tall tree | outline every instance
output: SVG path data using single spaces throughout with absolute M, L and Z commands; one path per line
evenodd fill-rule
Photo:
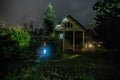
M 97 38 L 99 41 L 103 41 L 104 42 L 106 47 L 111 48 L 120 48 L 119 42 L 120 44 L 120 38 L 118 37 L 120 33 L 120 1 L 118 0 L 98 0 L 97 2 L 93 7 L 93 8 L 96 12 L 96 16 L 95 21 L 96 19 L 96 25 L 95 29 L 97 33 Z
M 45 36 L 53 32 L 54 25 L 54 21 L 56 17 L 52 6 L 51 3 L 49 3 L 47 9 L 47 10 L 44 14 L 43 20 L 45 21 L 43 23 L 44 27 L 44 31 L 45 29 L 44 34 Z

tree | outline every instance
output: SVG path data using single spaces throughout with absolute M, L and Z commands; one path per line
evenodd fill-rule
M 44 14 L 44 18 L 43 16 L 44 22 L 43 23 L 45 32 L 44 30 L 44 33 L 45 37 L 46 36 L 51 33 L 53 32 L 54 24 L 55 17 L 56 17 L 52 6 L 50 2 L 47 8 L 47 10 Z
M 120 44 L 120 38 L 118 36 L 120 33 L 120 23 L 119 25 L 120 21 L 120 1 L 116 0 L 98 0 L 97 2 L 93 7 L 93 8 L 96 12 L 96 19 L 95 17 L 96 23 L 95 23 L 96 25 L 95 30 L 97 34 L 97 40 L 102 41 L 104 42 L 106 47 L 109 48 L 120 48 L 119 42 Z

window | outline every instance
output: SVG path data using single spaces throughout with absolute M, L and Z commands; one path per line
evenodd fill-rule
M 74 25 L 72 23 L 68 22 L 66 24 L 65 22 L 65 27 L 72 27 Z
M 63 33 L 60 33 L 59 36 L 60 39 L 63 39 Z

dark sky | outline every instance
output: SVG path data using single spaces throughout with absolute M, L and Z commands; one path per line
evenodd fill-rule
M 24 20 L 25 17 L 26 21 L 32 21 L 39 22 L 39 25 L 42 24 L 42 18 L 43 14 L 46 10 L 47 6 L 49 2 L 53 5 L 55 13 L 57 17 L 56 16 L 56 21 L 58 21 L 68 14 L 69 14 L 75 18 L 79 22 L 84 26 L 87 27 L 89 26 L 89 24 L 93 18 L 94 16 L 95 18 L 95 13 L 92 8 L 94 4 L 95 4 L 97 0 L 0 0 L 0 18 L 1 18 L 6 21 L 7 24 L 13 24 L 11 25 L 18 24 L 22 24 Z

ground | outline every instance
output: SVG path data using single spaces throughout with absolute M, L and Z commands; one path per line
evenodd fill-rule
M 119 73 L 120 68 L 119 70 L 120 64 L 119 66 L 120 56 L 118 51 L 98 51 L 96 52 L 90 52 L 72 53 L 73 54 L 66 53 L 62 53 L 62 56 L 60 57 L 52 57 L 32 60 L 26 61 L 8 61 L 3 63 L 2 61 L 0 64 L 2 65 L 1 68 L 0 68 L 3 73 L 0 74 L 2 80 L 3 76 L 5 76 L 4 79 L 7 80 L 118 80 L 120 79 L 119 77 L 120 71 Z M 6 62 L 6 66 L 5 64 Z

